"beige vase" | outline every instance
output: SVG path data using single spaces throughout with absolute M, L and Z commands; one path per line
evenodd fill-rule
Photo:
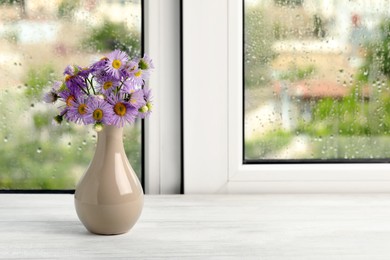
M 91 232 L 97 234 L 112 235 L 125 233 L 131 229 L 138 219 L 141 213 L 143 206 L 143 190 L 141 185 L 125 154 L 123 143 L 123 128 L 118 128 L 114 126 L 105 126 L 101 132 L 98 132 L 98 139 L 95 154 L 91 163 L 76 187 L 75 196 L 75 207 L 79 218 L 86 228 Z

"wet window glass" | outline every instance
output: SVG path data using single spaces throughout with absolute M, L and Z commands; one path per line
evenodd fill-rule
M 88 66 L 114 49 L 125 50 L 131 57 L 140 56 L 141 5 L 140 0 L 127 1 L 123 0 L 0 0 L 0 175 L 0 189 L 6 190 L 21 189 L 73 189 L 79 178 L 87 168 L 95 149 L 97 135 L 91 125 L 83 126 L 72 124 L 52 125 L 52 119 L 58 112 L 53 105 L 42 102 L 43 94 L 49 90 L 53 82 L 63 78 L 64 67 L 74 64 Z M 141 179 L 141 140 L 140 121 L 133 125 L 126 127 L 124 131 L 125 148 L 130 162 Z
M 372 1 L 358 0 L 328 0 L 244 0 L 244 140 L 245 160 L 310 160 L 331 161 L 370 160 L 390 158 L 390 79 L 390 2 L 385 0 Z

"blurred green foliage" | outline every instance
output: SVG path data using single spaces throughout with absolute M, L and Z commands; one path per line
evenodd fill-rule
M 15 4 L 19 4 L 25 1 L 23 0 L 0 0 L 0 5 L 8 5 Z
M 293 134 L 282 130 L 276 130 L 278 131 L 270 132 L 261 137 L 252 139 L 245 139 L 245 159 L 254 159 L 263 158 L 280 150 L 289 144 L 293 138 Z
M 316 73 L 316 69 L 314 65 L 307 65 L 309 66 L 291 68 L 291 69 L 285 72 L 282 72 L 280 76 L 280 79 L 285 80 L 287 80 L 291 82 L 297 81 L 309 78 Z
M 341 99 L 324 98 L 318 101 L 314 107 L 312 113 L 312 121 L 306 122 L 302 119 L 297 129 L 301 132 L 313 136 L 328 136 L 332 135 L 351 136 L 369 136 L 390 135 L 390 93 L 379 95 L 370 101 L 362 97 L 356 96 L 353 90 L 351 94 Z
M 330 135 L 328 136 L 320 136 L 316 138 L 311 138 L 312 149 L 313 153 L 307 156 L 313 156 L 313 159 L 354 159 L 365 158 L 369 159 L 378 158 L 390 158 L 390 149 L 388 149 L 390 142 L 389 138 L 385 136 L 355 136 L 352 138 L 349 136 L 336 136 Z
M 30 68 L 27 73 L 27 75 L 25 81 L 26 90 L 25 91 L 25 95 L 29 98 L 39 99 L 42 98 L 43 92 L 45 88 L 53 82 L 56 78 L 54 69 L 52 65 L 44 65 L 46 66 Z
M 76 183 L 88 166 L 94 154 L 97 133 L 93 131 L 91 126 L 82 126 L 64 123 L 60 126 L 52 126 L 51 121 L 57 112 L 56 105 L 43 104 L 40 102 L 31 104 L 31 99 L 37 99 L 41 97 L 43 91 L 49 89 L 43 87 L 49 85 L 51 68 L 40 72 L 32 70 L 27 79 L 28 85 L 27 90 L 17 89 L 0 91 L 0 117 L 3 121 L 0 125 L 0 189 L 74 189 Z M 124 131 L 125 135 L 124 144 L 130 163 L 140 179 L 141 177 L 141 139 L 140 124 L 136 122 L 135 126 L 127 126 Z
M 299 125 L 299 131 L 314 136 L 335 136 L 339 135 L 344 136 L 385 136 L 390 134 L 390 21 L 385 21 L 380 24 L 379 30 L 381 37 L 367 44 L 366 49 L 367 54 L 363 64 L 359 69 L 350 92 L 346 97 L 339 99 L 325 98 L 317 101 L 312 110 L 312 120 L 308 122 L 302 120 Z
M 79 0 L 62 0 L 58 7 L 58 13 L 57 13 L 59 18 L 70 19 L 72 18 L 74 12 L 78 6 L 79 6 L 80 2 Z
M 12 29 L 8 29 L 10 30 L 5 31 L 3 35 L 2 34 L 2 38 L 3 38 L 9 42 L 9 43 L 13 44 L 17 44 L 19 40 L 19 36 L 17 31 Z
M 85 37 L 82 41 L 83 48 L 93 51 L 111 51 L 117 49 L 127 52 L 131 57 L 140 56 L 140 37 L 138 32 L 132 31 L 128 29 L 124 23 L 117 23 L 105 20 L 102 25 L 97 27 L 90 30 L 90 34 Z
M 379 29 L 379 38 L 368 42 L 365 47 L 365 58 L 363 66 L 359 69 L 358 79 L 363 82 L 369 82 L 369 80 L 378 76 L 378 73 L 385 75 L 389 80 L 390 76 L 390 22 L 387 18 L 380 23 Z
M 246 7 L 245 13 L 246 12 L 244 21 L 245 25 L 244 45 L 245 69 L 245 88 L 252 88 L 266 86 L 270 81 L 269 63 L 277 56 L 272 49 L 272 43 L 276 40 L 270 22 L 265 19 L 267 14 L 259 6 L 254 6 L 252 7 Z
M 291 7 L 302 6 L 302 5 L 304 1 L 305 0 L 274 0 L 274 3 L 279 6 L 287 6 L 291 8 Z

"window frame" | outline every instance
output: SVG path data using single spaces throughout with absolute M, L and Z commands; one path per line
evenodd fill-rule
M 182 0 L 164 0 L 164 5 L 158 0 L 140 0 L 141 8 L 141 52 L 146 52 L 154 60 L 155 70 L 150 79 L 149 84 L 153 92 L 154 111 L 151 117 L 146 120 L 141 120 L 141 177 L 141 181 L 145 194 L 176 194 L 183 193 L 183 148 L 182 115 L 182 36 Z M 0 193 L 64 193 L 73 194 L 75 190 L 47 190 L 43 189 L 13 190 L 0 190 Z
M 219 0 L 211 5 L 202 5 L 204 9 L 198 8 L 189 1 L 185 1 L 183 10 L 184 22 L 184 47 L 184 130 L 185 192 L 190 193 L 263 193 L 276 192 L 280 193 L 301 192 L 315 193 L 320 192 L 390 192 L 390 165 L 386 163 L 336 163 L 244 164 L 243 157 L 243 93 L 243 0 Z M 217 52 L 216 58 L 223 62 L 227 62 L 226 66 L 221 66 L 219 72 L 210 74 L 212 84 L 207 84 L 208 88 L 217 88 L 212 90 L 203 87 L 193 89 L 200 84 L 199 80 L 191 76 L 187 79 L 187 74 L 191 73 L 191 69 L 200 65 L 197 55 L 208 56 L 215 56 L 214 52 L 217 45 L 221 50 Z M 208 111 L 195 107 L 196 103 L 191 100 L 205 90 L 209 90 L 210 96 L 205 99 L 205 103 L 215 100 L 219 101 L 217 111 L 213 112 L 213 117 L 191 118 L 195 110 L 206 116 Z M 197 39 L 204 38 L 209 34 L 208 30 L 220 31 L 224 34 L 216 38 L 211 47 L 205 47 L 201 44 L 192 44 Z M 201 123 L 208 126 L 215 126 L 214 120 L 218 122 L 219 131 L 210 130 L 207 135 L 197 136 L 197 132 L 202 132 L 198 125 Z M 200 17 L 211 25 L 198 31 L 194 29 L 195 18 Z M 208 143 L 212 144 L 213 149 L 203 149 Z M 192 34 L 186 34 L 186 30 L 191 30 Z
M 164 0 L 164 4 L 158 0 L 143 0 L 143 13 L 144 25 L 143 29 L 144 37 L 144 50 L 153 60 L 155 66 L 155 70 L 150 79 L 149 82 L 153 92 L 153 113 L 144 123 L 144 129 L 143 133 L 144 139 L 144 169 L 145 183 L 144 190 L 146 194 L 176 194 L 183 193 L 182 181 L 183 177 L 182 162 L 182 81 L 181 52 L 182 48 L 181 43 L 181 0 Z

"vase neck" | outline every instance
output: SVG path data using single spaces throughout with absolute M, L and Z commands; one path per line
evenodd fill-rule
M 105 135 L 105 136 L 109 135 L 120 136 L 120 138 L 123 134 L 123 127 L 118 127 L 110 125 L 105 125 L 102 131 L 98 132 L 98 137 L 101 136 Z
M 110 147 L 114 148 L 115 151 L 123 151 L 124 153 L 123 138 L 123 129 L 121 126 L 120 128 L 113 126 L 111 126 L 105 125 L 102 131 L 98 132 L 97 149 L 97 151 L 101 151 L 106 150 Z

